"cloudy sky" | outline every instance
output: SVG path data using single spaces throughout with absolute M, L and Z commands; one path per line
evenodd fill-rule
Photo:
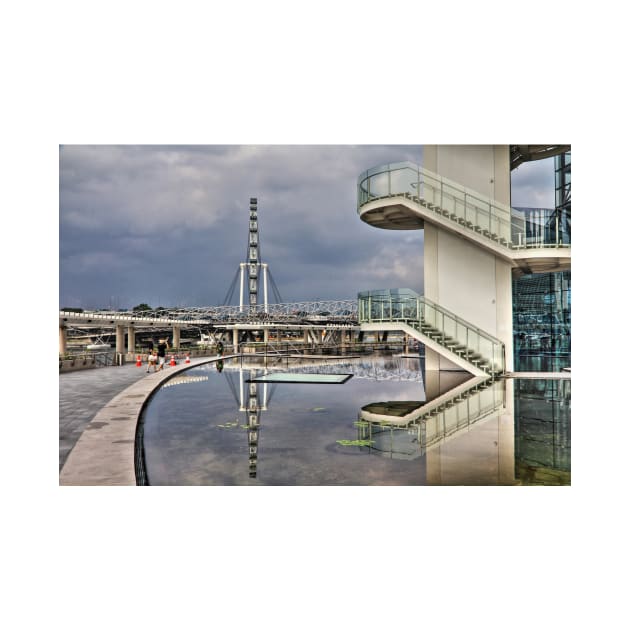
M 153 307 L 178 305 L 199 306 L 222 304 L 240 262 L 244 260 L 248 233 L 249 197 L 258 197 L 261 260 L 267 262 L 284 301 L 354 298 L 360 289 L 406 287 L 422 292 L 423 231 L 380 231 L 361 222 L 356 215 L 356 179 L 361 171 L 384 162 L 407 160 L 422 161 L 422 146 L 348 145 L 277 145 L 145 146 L 65 145 L 60 148 L 60 307 L 105 308 L 130 308 L 144 301 Z M 512 205 L 519 206 L 553 207 L 553 163 L 552 159 L 523 165 L 513 173 Z

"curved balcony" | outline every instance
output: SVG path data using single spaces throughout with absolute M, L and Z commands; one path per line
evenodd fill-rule
M 519 250 L 553 248 L 570 248 L 570 233 L 565 230 L 557 212 L 551 211 L 546 215 L 538 214 L 534 221 L 525 212 L 511 208 L 410 162 L 399 162 L 378 166 L 367 170 L 359 176 L 357 187 L 357 212 L 362 220 L 374 226 L 389 229 L 421 229 L 425 220 L 434 220 L 439 224 L 445 224 L 461 233 L 467 233 L 476 239 L 486 239 L 494 247 L 515 253 Z

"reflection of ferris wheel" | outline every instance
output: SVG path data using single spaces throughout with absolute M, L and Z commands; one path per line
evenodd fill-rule
M 259 383 L 245 381 L 245 370 L 241 367 L 238 371 L 238 390 L 235 382 L 236 372 L 227 370 L 223 372 L 238 407 L 239 412 L 245 413 L 246 419 L 248 446 L 249 478 L 257 478 L 258 448 L 261 412 L 268 410 L 268 406 L 275 391 L 275 384 L 262 383 L 262 388 L 259 388 Z M 256 370 L 250 369 L 250 379 L 254 379 L 256 375 Z

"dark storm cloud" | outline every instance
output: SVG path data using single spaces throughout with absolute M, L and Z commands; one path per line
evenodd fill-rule
M 377 230 L 362 223 L 356 213 L 356 179 L 360 172 L 379 163 L 404 160 L 421 161 L 421 147 L 401 146 L 357 146 L 248 145 L 242 146 L 65 146 L 60 149 L 60 306 L 100 307 L 105 306 L 129 307 L 138 303 L 203 305 L 221 303 L 246 250 L 249 196 L 258 196 L 262 259 L 269 264 L 284 301 L 318 298 L 353 298 L 359 289 L 406 285 L 419 290 L 422 283 L 421 232 L 393 232 Z
M 267 262 L 285 302 L 321 298 L 355 298 L 358 289 L 404 287 L 422 291 L 422 231 L 377 230 L 360 221 L 356 212 L 356 180 L 362 170 L 387 162 L 409 160 L 421 164 L 421 146 L 274 145 L 150 146 L 62 146 L 60 152 L 60 306 L 105 307 L 130 307 L 142 302 L 156 306 L 221 304 L 240 262 L 245 259 L 248 228 L 249 197 L 258 197 L 262 261 Z M 512 175 L 512 206 L 554 207 L 553 159 L 522 164 Z

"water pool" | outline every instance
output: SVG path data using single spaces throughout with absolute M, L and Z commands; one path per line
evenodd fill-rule
M 366 360 L 283 361 L 265 368 L 251 359 L 226 361 L 221 373 L 213 363 L 195 367 L 170 379 L 154 394 L 145 409 L 141 423 L 143 475 L 149 485 L 505 485 L 525 483 L 570 483 L 570 389 L 558 390 L 558 382 L 537 387 L 528 382 L 525 391 L 506 380 L 480 384 L 464 372 L 430 374 L 425 384 L 418 358 L 376 357 Z M 354 375 L 344 383 L 249 382 L 258 376 L 278 372 Z M 557 417 L 548 420 L 549 411 L 561 405 L 564 412 L 560 419 L 562 439 L 561 452 L 548 447 L 549 439 L 557 446 Z M 527 421 L 519 424 L 513 415 L 518 395 L 524 399 Z M 548 406 L 549 390 L 557 403 Z M 527 427 L 522 437 L 517 434 L 520 425 Z

